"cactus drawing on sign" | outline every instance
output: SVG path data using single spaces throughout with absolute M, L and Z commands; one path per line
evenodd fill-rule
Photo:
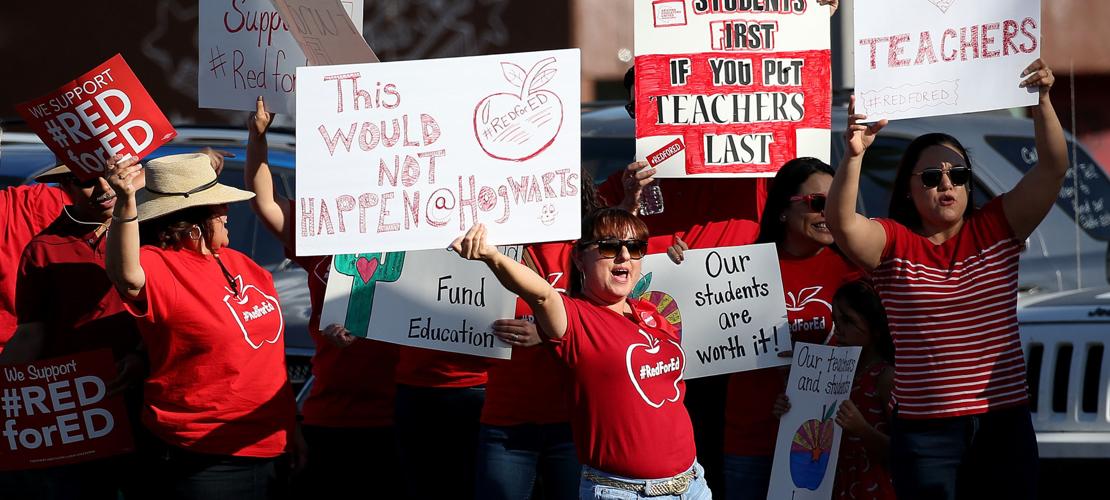
M 375 290 L 377 282 L 394 282 L 400 277 L 405 259 L 405 252 L 392 252 L 390 253 L 368 253 L 335 255 L 334 260 L 334 267 L 337 273 L 354 277 L 344 325 L 352 336 L 367 338 L 368 328 Z

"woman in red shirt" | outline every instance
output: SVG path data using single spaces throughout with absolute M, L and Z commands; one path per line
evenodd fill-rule
M 572 390 L 571 425 L 580 461 L 584 464 L 580 487 L 581 498 L 607 498 L 617 495 L 636 497 L 706 499 L 711 497 L 701 466 L 697 464 L 692 427 L 683 400 L 685 385 L 681 375 L 686 361 L 676 333 L 652 305 L 627 297 L 640 275 L 640 260 L 647 249 L 647 229 L 638 218 L 621 209 L 602 209 L 583 221 L 583 239 L 576 243 L 573 261 L 582 286 L 570 295 L 560 294 L 542 277 L 518 262 L 506 257 L 485 242 L 485 227 L 478 224 L 451 245 L 464 258 L 484 261 L 504 286 L 520 296 L 533 310 L 538 328 L 557 343 L 556 352 L 570 371 Z
M 829 194 L 829 224 L 841 249 L 868 271 L 887 311 L 896 352 L 890 451 L 891 470 L 899 498 L 1033 498 L 1036 494 L 1037 446 L 1028 407 L 1025 366 L 1016 317 L 1018 263 L 1023 244 L 1054 204 L 1068 168 L 1066 141 L 1048 94 L 1055 77 L 1039 59 L 1025 69 L 1021 87 L 1039 87 L 1040 99 L 1033 111 L 1038 161 L 1013 188 L 976 211 L 971 204 L 972 166 L 966 150 L 951 136 L 937 133 L 921 136 L 910 144 L 900 162 L 891 201 L 891 219 L 869 219 L 855 212 L 860 169 L 864 153 L 886 121 L 862 125 L 851 101 L 845 153 Z

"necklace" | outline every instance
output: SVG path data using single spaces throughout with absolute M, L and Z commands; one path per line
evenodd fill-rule
M 110 219 L 100 222 L 93 222 L 80 220 L 73 216 L 69 211 L 70 206 L 63 206 L 63 213 L 72 221 L 78 224 L 87 225 L 93 225 L 98 226 L 93 232 L 97 239 L 103 235 L 111 221 Z

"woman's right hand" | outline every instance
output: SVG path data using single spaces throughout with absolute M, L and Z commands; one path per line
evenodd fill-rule
M 781 393 L 777 398 L 772 409 L 772 413 L 775 417 L 780 418 L 790 410 L 791 406 L 789 399 L 785 393 Z
M 450 247 L 452 249 L 462 257 L 469 260 L 479 260 L 488 262 L 499 254 L 497 248 L 486 243 L 486 229 L 484 225 L 480 223 L 475 225 L 463 235 L 453 241 Z
M 844 136 L 846 148 L 846 152 L 848 156 L 857 157 L 862 156 L 875 140 L 875 138 L 881 129 L 887 125 L 888 120 L 884 119 L 877 122 L 866 124 L 859 123 L 860 120 L 866 119 L 866 115 L 855 113 L 855 102 L 856 98 L 853 94 L 850 98 L 848 113 L 848 124 Z
M 343 325 L 337 324 L 330 324 L 321 331 L 321 334 L 335 346 L 341 348 L 346 348 L 358 340 L 358 338 L 351 335 L 349 331 Z
M 249 135 L 252 137 L 264 136 L 276 115 L 268 112 L 265 108 L 263 96 L 259 96 L 256 101 L 256 110 L 250 114 L 247 122 Z
M 681 264 L 684 259 L 684 252 L 689 249 L 688 245 L 683 240 L 676 235 L 674 238 L 674 244 L 667 249 L 667 254 L 672 261 L 676 264 Z
M 115 155 L 109 160 L 103 176 L 118 198 L 122 200 L 133 199 L 136 192 L 145 186 L 145 178 L 142 174 L 142 166 L 135 157 L 130 156 L 125 159 L 120 155 Z

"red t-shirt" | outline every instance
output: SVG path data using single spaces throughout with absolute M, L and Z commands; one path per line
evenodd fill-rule
M 485 357 L 405 346 L 400 346 L 400 355 L 396 371 L 396 383 L 417 387 L 456 388 L 483 386 L 488 380 L 487 371 L 493 360 Z
M 139 257 L 147 280 L 140 301 L 124 304 L 136 318 L 150 357 L 151 373 L 145 384 L 143 422 L 160 440 L 196 452 L 220 455 L 272 457 L 282 454 L 295 420 L 295 401 L 287 379 L 284 355 L 283 318 L 271 275 L 242 253 L 226 247 L 220 251 L 220 259 L 236 282 L 237 297 L 213 256 L 143 246 Z
M 9 187 L 0 191 L 0 351 L 12 335 L 17 325 L 15 300 L 16 294 L 16 283 L 20 258 L 26 245 L 37 234 L 53 222 L 61 213 L 61 208 L 70 202 L 69 197 L 60 189 L 43 183 L 30 186 Z
M 1016 314 L 1018 269 L 1022 243 L 1016 240 L 1006 217 L 999 196 L 968 218 L 958 233 L 939 246 L 892 220 L 878 219 L 886 233 L 887 242 L 879 265 L 873 272 L 873 280 L 886 310 L 896 351 L 895 380 L 892 396 L 897 405 L 897 417 L 912 419 L 938 418 L 982 413 L 996 409 L 1025 404 L 1027 400 L 1026 373 Z
M 791 331 L 792 340 L 814 343 L 827 343 L 832 326 L 832 298 L 841 285 L 859 278 L 860 273 L 857 267 L 830 247 L 809 258 L 795 258 L 779 251 L 779 262 L 787 307 L 787 316 Z M 772 415 L 775 399 L 785 390 L 785 376 L 782 369 L 777 367 L 732 374 L 729 381 L 725 419 L 725 453 L 742 456 L 768 456 L 774 453 L 779 420 Z
M 123 303 L 107 275 L 104 265 L 105 233 L 96 235 L 100 224 L 82 224 L 64 213 L 26 245 L 20 265 L 17 284 L 16 309 L 20 323 L 42 322 L 45 327 L 45 341 L 40 358 L 50 358 L 107 348 L 111 348 L 116 359 L 136 349 L 139 343 L 139 334 L 133 317 L 124 310 Z
M 681 473 L 692 465 L 696 457 L 692 425 L 684 403 L 685 383 L 682 377 L 685 359 L 677 334 L 652 304 L 632 299 L 633 319 L 583 299 L 563 296 L 567 317 L 567 331 L 557 346 L 557 352 L 570 369 L 572 376 L 572 429 L 580 462 L 603 471 L 632 478 L 663 478 Z

